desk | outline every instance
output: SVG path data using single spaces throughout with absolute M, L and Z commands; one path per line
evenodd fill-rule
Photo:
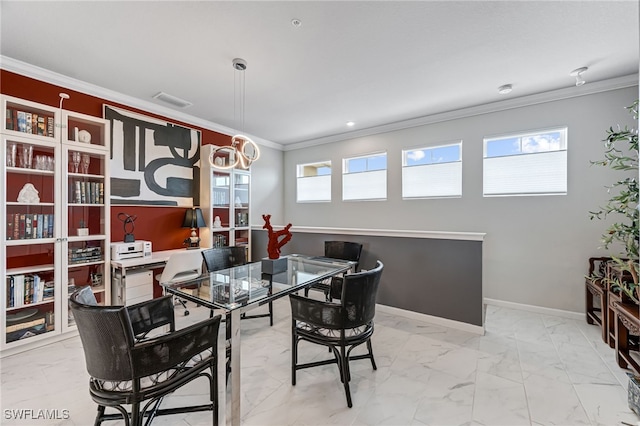
M 220 424 L 240 425 L 241 416 L 240 403 L 241 399 L 240 386 L 241 382 L 240 371 L 240 321 L 242 313 L 310 286 L 319 281 L 347 271 L 353 267 L 353 262 L 341 260 L 299 255 L 285 256 L 287 260 L 287 271 L 276 275 L 262 274 L 261 262 L 257 262 L 204 274 L 197 278 L 179 283 L 160 283 L 166 291 L 179 297 L 210 308 L 224 310 L 226 316 L 229 345 L 219 345 L 219 371 L 226 372 L 226 359 L 229 355 L 231 371 L 226 383 L 226 392 L 220 392 Z
M 173 249 L 169 250 L 152 252 L 152 256 L 118 260 L 111 260 L 112 278 L 112 304 L 118 305 L 122 305 L 126 304 L 125 296 L 126 282 L 126 275 L 128 271 L 141 270 L 149 270 L 164 267 L 169 258 L 173 253 L 185 251 L 185 247 L 180 249 Z M 194 250 L 200 251 L 203 249 L 195 249 Z

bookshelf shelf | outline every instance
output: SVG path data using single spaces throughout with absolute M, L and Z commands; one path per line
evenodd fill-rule
M 68 289 L 90 284 L 99 276 L 103 283 L 110 283 L 110 225 L 109 124 L 104 119 L 64 110 L 57 107 L 59 99 L 54 99 L 51 106 L 2 95 L 2 124 L 0 134 L 3 144 L 0 167 L 0 181 L 3 197 L 0 207 L 0 221 L 7 225 L 0 227 L 0 296 L 3 301 L 0 305 L 3 326 L 0 341 L 1 355 L 18 352 L 22 346 L 36 342 L 46 342 L 53 338 L 60 338 L 76 329 L 68 309 Z M 17 202 L 29 191 L 23 191 L 29 183 L 36 189 L 40 203 Z M 101 305 L 110 301 L 110 286 L 101 285 L 94 290 Z M 87 130 L 91 135 L 90 143 L 80 142 L 75 138 L 79 130 Z M 76 184 L 83 191 L 76 200 Z M 29 127 L 25 117 L 30 115 L 32 121 Z

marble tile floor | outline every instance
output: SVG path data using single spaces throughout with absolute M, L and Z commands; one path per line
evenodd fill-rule
M 627 406 L 627 375 L 615 363 L 613 350 L 602 342 L 598 327 L 582 321 L 492 306 L 486 309 L 486 334 L 482 336 L 378 311 L 373 346 L 378 369 L 374 372 L 368 360 L 351 362 L 353 407 L 348 409 L 336 365 L 331 365 L 299 371 L 296 386 L 290 384 L 290 318 L 287 298 L 275 302 L 274 327 L 267 327 L 265 318 L 242 321 L 242 425 L 474 425 L 637 425 L 640 420 Z M 88 394 L 87 376 L 79 337 L 73 337 L 44 347 L 1 359 L 1 425 L 89 425 L 93 423 L 95 407 Z M 165 405 L 206 400 L 206 381 L 201 378 L 167 398 Z M 197 426 L 211 424 L 210 412 L 158 417 L 153 425 Z M 68 410 L 68 419 L 15 419 L 6 411 L 17 409 Z M 302 342 L 300 346 L 300 361 L 320 359 L 329 355 L 326 349 Z M 190 305 L 191 316 L 183 317 L 177 307 L 177 321 L 181 326 L 208 316 L 207 310 Z M 105 424 L 120 425 L 124 422 L 116 421 Z

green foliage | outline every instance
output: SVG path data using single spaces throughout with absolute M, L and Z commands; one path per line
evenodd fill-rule
M 639 195 L 638 178 L 638 129 L 616 128 L 610 127 L 607 131 L 607 137 L 604 141 L 604 159 L 599 161 L 592 161 L 592 164 L 608 167 L 617 171 L 626 172 L 628 176 L 606 187 L 611 196 L 606 205 L 602 206 L 598 210 L 590 212 L 590 219 L 604 219 L 611 215 L 615 215 L 616 221 L 608 227 L 602 237 L 603 246 L 606 250 L 615 242 L 621 243 L 624 251 L 618 256 L 612 256 L 617 264 L 620 270 L 627 272 L 631 280 L 614 280 L 612 284 L 614 288 L 618 288 L 637 302 L 638 275 L 639 239 L 640 238 L 638 201 Z M 636 121 L 638 118 L 638 99 L 628 109 Z M 636 171 L 632 176 L 628 173 Z

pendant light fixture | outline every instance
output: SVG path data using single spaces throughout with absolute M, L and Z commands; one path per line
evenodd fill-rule
M 244 169 L 248 169 L 252 163 L 258 159 L 260 155 L 259 149 L 256 143 L 252 141 L 249 137 L 242 134 L 237 134 L 232 137 L 230 146 L 223 146 L 213 149 L 209 157 L 209 161 L 212 167 L 220 169 L 230 169 L 237 167 Z M 244 71 L 247 69 L 247 63 L 244 59 L 236 58 L 231 62 L 234 69 L 234 118 L 236 122 L 236 127 L 244 132 L 245 79 Z

